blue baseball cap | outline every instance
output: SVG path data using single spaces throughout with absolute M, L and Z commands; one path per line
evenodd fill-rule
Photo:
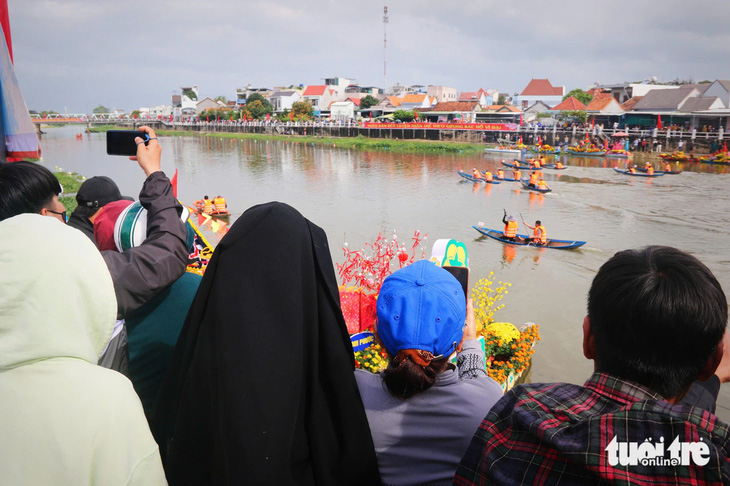
M 463 289 L 457 279 L 447 271 L 426 260 L 421 260 L 395 272 L 384 280 L 377 301 L 377 312 L 378 320 L 377 331 L 381 341 L 390 354 L 395 355 L 402 349 L 416 349 L 430 352 L 435 356 L 449 356 L 462 340 L 466 315 L 466 301 Z

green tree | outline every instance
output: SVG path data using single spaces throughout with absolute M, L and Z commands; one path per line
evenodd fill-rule
M 268 113 L 273 113 L 273 104 L 259 93 L 254 93 L 249 95 L 244 106 L 243 110 L 246 114 L 248 119 L 261 119 Z
M 224 103 L 226 103 L 228 102 L 227 98 L 223 95 L 219 95 L 214 98 L 214 101 L 220 101 Z
M 109 113 L 110 110 L 106 107 L 102 105 L 99 105 L 93 109 L 92 112 L 95 113 Z
M 298 102 L 294 102 L 292 105 L 292 111 L 294 116 L 294 120 L 299 121 L 305 121 L 313 119 L 313 108 L 311 104 L 307 101 L 302 101 Z
M 191 100 L 197 101 L 199 99 L 198 98 L 194 91 L 190 88 L 183 89 L 182 94 L 184 96 L 185 96 Z
M 392 113 L 394 121 L 395 120 L 400 120 L 404 122 L 409 122 L 414 120 L 415 116 L 413 112 L 414 111 L 402 110 L 397 110 Z
M 135 118 L 139 118 L 140 114 L 141 114 L 140 110 L 136 110 L 132 111 L 132 117 Z
M 498 96 L 497 105 L 505 105 L 506 103 L 506 97 L 502 94 L 501 94 Z
M 561 111 L 559 117 L 568 120 L 577 121 L 581 123 L 586 123 L 587 119 L 587 115 L 586 111 L 580 110 L 575 111 Z
M 585 105 L 587 105 L 593 98 L 593 96 L 578 88 L 572 90 L 563 97 L 563 100 L 565 100 L 572 96 Z
M 375 105 L 379 102 L 379 100 L 373 96 L 368 94 L 368 95 L 360 99 L 360 109 L 367 109 Z

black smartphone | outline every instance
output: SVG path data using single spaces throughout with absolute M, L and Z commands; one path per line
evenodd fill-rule
M 458 280 L 462 287 L 464 292 L 465 298 L 468 294 L 469 267 L 445 266 L 441 267 L 451 273 L 457 280 Z
M 137 130 L 109 130 L 106 132 L 107 140 L 107 155 L 135 156 L 137 153 L 137 146 L 135 140 L 136 136 L 145 140 L 145 144 L 148 144 L 149 135 L 147 133 Z

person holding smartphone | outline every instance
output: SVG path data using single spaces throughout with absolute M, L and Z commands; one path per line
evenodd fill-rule
M 368 419 L 383 484 L 411 485 L 432 484 L 451 484 L 457 466 L 483 416 L 502 395 L 501 386 L 486 374 L 484 355 L 476 335 L 476 327 L 471 300 L 466 300 L 461 284 L 447 271 L 426 260 L 421 260 L 397 271 L 384 280 L 377 302 L 377 335 L 390 356 L 388 367 L 381 375 L 358 369 L 355 375 Z M 449 356 L 457 352 L 457 367 L 449 362 Z

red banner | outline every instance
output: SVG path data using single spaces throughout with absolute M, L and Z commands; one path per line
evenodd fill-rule
M 450 130 L 467 130 L 490 131 L 517 131 L 517 124 L 489 123 L 437 123 L 419 122 L 398 124 L 392 123 L 363 122 L 363 128 L 386 129 L 427 129 Z

